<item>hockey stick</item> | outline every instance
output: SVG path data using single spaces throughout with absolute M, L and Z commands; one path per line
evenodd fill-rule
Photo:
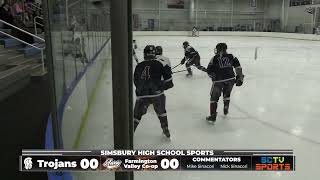
M 133 56 L 137 64 L 139 63 L 139 61 L 135 53 Z
M 183 72 L 188 70 L 181 70 L 179 71 L 172 72 L 172 74 Z
M 175 66 L 172 68 L 170 69 L 172 70 L 181 65 L 181 63 L 179 63 L 179 64 Z
M 132 49 L 132 55 L 134 58 L 137 64 L 139 63 L 139 62 L 138 58 L 134 49 Z

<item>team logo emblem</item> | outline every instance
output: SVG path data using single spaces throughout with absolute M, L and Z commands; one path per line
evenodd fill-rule
M 33 165 L 32 160 L 32 158 L 28 157 L 24 159 L 24 167 L 27 171 L 28 170 L 32 169 L 32 163 Z
M 115 160 L 112 158 L 107 158 L 105 162 L 103 163 L 103 167 L 104 167 L 110 170 L 116 169 L 120 167 L 122 162 L 121 160 Z

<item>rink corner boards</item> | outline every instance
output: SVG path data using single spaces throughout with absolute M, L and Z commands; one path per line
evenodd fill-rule
M 20 171 L 28 172 L 67 171 L 95 171 L 99 172 L 118 171 L 295 171 L 295 158 L 293 150 L 214 150 L 194 149 L 180 150 L 160 149 L 158 150 L 80 150 L 82 151 L 56 150 L 51 151 L 43 150 L 23 150 L 19 160 L 19 167 Z

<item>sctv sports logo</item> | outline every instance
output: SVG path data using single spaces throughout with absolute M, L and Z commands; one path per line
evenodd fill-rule
M 262 170 L 273 171 L 290 171 L 292 170 L 291 165 L 290 163 L 285 163 L 286 159 L 285 158 L 287 157 L 272 157 L 268 156 L 266 157 L 262 156 L 261 158 L 260 156 L 260 163 L 257 163 L 255 166 L 255 170 L 262 171 Z

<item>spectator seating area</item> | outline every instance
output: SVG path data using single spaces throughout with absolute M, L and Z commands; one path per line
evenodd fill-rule
M 33 77 L 42 77 L 46 74 L 46 70 L 43 67 L 42 59 L 43 61 L 45 56 L 42 56 L 41 52 L 45 45 L 41 38 L 37 38 L 38 36 L 34 35 L 36 30 L 38 35 L 43 37 L 43 27 L 39 28 L 39 27 L 34 28 L 32 21 L 27 21 L 26 18 L 31 18 L 34 16 L 26 17 L 30 15 L 29 11 L 25 11 L 21 14 L 16 14 L 12 13 L 14 5 L 9 5 L 7 0 L 1 7 L 1 14 L 0 19 L 5 22 L 0 22 L 0 100 L 1 100 L 16 92 L 28 84 Z M 36 8 L 38 13 L 40 12 L 40 6 Z M 36 5 L 31 5 L 28 1 L 30 7 Z M 36 16 L 42 16 L 40 14 L 36 14 Z M 25 4 L 24 6 L 25 10 L 27 9 Z M 12 14 L 5 14 L 10 13 Z
M 209 26 L 200 30 L 205 31 L 246 31 L 271 32 L 280 32 L 280 20 L 278 19 L 272 19 L 274 20 L 269 20 L 266 25 L 266 27 L 262 27 L 264 26 L 260 23 L 256 23 L 256 25 L 254 28 L 252 24 L 237 24 L 232 27 L 228 26 L 219 26 L 215 27 L 213 24 L 213 26 Z
M 312 4 L 312 0 L 290 0 L 290 6 L 299 6 L 308 5 Z

